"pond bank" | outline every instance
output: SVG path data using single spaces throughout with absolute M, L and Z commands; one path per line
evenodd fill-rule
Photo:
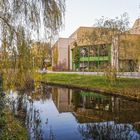
M 72 140 L 95 139 L 112 139 L 112 135 L 114 139 L 128 139 L 132 140 L 136 139 L 140 139 L 140 124 L 139 126 L 140 118 L 140 103 L 132 101 L 126 100 L 124 98 L 120 98 L 116 96 L 108 96 L 92 92 L 75 89 L 64 88 L 60 86 L 52 86 L 40 83 L 39 81 L 34 84 L 38 84 L 37 90 L 33 90 L 32 92 L 25 92 L 24 95 L 22 91 L 17 93 L 16 91 L 9 95 L 9 100 L 11 103 L 10 109 L 14 109 L 13 113 L 18 111 L 17 116 L 22 111 L 26 112 L 25 122 L 28 129 L 29 139 L 32 140 L 50 140 L 54 139 L 59 140 Z M 17 108 L 13 108 L 13 104 L 17 104 Z
M 41 76 L 41 80 L 43 83 L 56 85 L 63 86 L 70 88 L 77 88 L 91 91 L 98 92 L 111 95 L 123 96 L 123 97 L 137 101 L 140 101 L 140 79 L 118 78 L 115 84 L 112 85 L 108 83 L 106 77 L 102 76 L 85 75 L 71 74 L 52 74 L 48 73 L 50 74 L 42 74 Z

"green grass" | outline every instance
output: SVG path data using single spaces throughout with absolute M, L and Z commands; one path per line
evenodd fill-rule
M 87 88 L 93 90 L 98 90 L 104 92 L 121 94 L 121 95 L 133 97 L 138 98 L 140 99 L 140 79 L 126 78 L 118 78 L 116 82 L 117 83 L 112 84 L 105 78 L 107 77 L 101 76 L 86 75 L 70 74 L 42 74 L 42 81 L 50 83 L 58 84 L 63 85 L 72 86 L 82 88 Z

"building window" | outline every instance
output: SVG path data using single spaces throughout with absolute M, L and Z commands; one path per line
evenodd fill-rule
M 84 50 L 84 57 L 88 57 L 89 49 L 89 47 L 81 47 L 80 50 L 80 57 L 83 57 L 82 51 Z
M 107 45 L 103 44 L 104 45 L 100 45 L 99 48 L 99 56 L 108 56 L 109 53 L 108 52 L 109 50 Z
M 94 57 L 98 56 L 98 47 L 96 46 L 91 46 L 89 52 L 89 56 Z

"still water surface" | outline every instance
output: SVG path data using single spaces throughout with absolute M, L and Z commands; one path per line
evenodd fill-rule
M 113 96 L 107 96 L 97 93 L 89 92 L 80 90 L 51 86 L 41 85 L 37 92 L 23 92 L 25 93 L 17 92 L 10 92 L 10 106 L 11 110 L 15 113 L 15 115 L 24 121 L 26 126 L 28 130 L 30 140 L 140 140 L 140 103 Z

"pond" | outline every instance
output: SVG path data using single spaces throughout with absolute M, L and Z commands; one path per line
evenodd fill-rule
M 40 85 L 40 88 L 35 92 L 25 92 L 23 93 L 16 91 L 15 92 L 11 91 L 9 92 L 10 102 L 10 108 L 15 114 L 18 118 L 24 121 L 26 126 L 28 130 L 30 140 L 93 140 L 140 140 L 140 103 L 124 99 L 124 98 L 113 96 L 107 96 L 102 94 L 85 91 L 77 89 L 71 89 L 60 87 L 45 85 Z

